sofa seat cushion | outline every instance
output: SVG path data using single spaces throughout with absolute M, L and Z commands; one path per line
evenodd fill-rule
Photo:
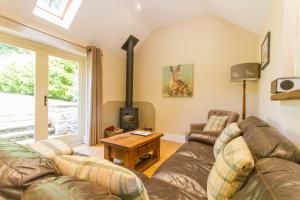
M 159 168 L 154 174 L 150 181 L 150 182 L 154 179 L 158 179 L 175 187 L 183 194 L 184 193 L 188 194 L 183 199 L 194 199 L 193 196 L 197 197 L 199 199 L 206 198 L 206 190 L 207 178 L 215 160 L 213 154 L 213 146 L 210 145 L 192 141 L 190 141 L 185 143 L 179 148 L 175 154 L 162 164 Z
M 300 153 L 293 143 L 284 136 L 277 130 L 274 128 L 269 126 L 263 121 L 255 117 L 251 117 L 243 121 L 239 124 L 242 130 L 243 136 L 255 159 L 258 160 L 262 158 L 270 158 L 275 157 L 284 159 L 300 163 Z
M 267 158 L 257 161 L 255 168 L 249 177 L 246 183 L 236 194 L 232 200 L 241 200 L 239 199 L 247 200 L 285 200 L 300 200 L 300 165 L 289 161 L 277 158 Z
M 55 164 L 57 164 L 62 174 L 66 176 L 72 176 L 93 182 L 106 188 L 114 194 L 119 196 L 122 199 L 141 199 L 145 200 L 148 199 L 147 193 L 142 182 L 134 173 L 127 169 L 123 167 L 114 164 L 106 160 L 101 159 L 94 157 L 68 156 L 70 155 L 58 155 L 54 157 Z
M 199 161 L 205 163 L 212 165 L 215 161 L 215 159 L 213 155 L 213 146 L 211 145 L 193 141 L 189 141 L 185 143 L 176 151 L 175 155 L 180 155 L 188 157 L 190 157 Z
M 198 194 L 187 192 L 173 185 L 161 180 L 154 178 L 153 178 L 146 181 L 144 183 L 147 190 L 148 194 L 150 200 L 207 200 L 206 196 L 201 196 Z
M 206 187 L 208 175 L 213 165 L 200 162 L 200 161 L 193 158 L 177 154 L 163 164 L 154 174 L 154 178 L 161 180 L 171 185 L 176 187 L 183 192 L 201 197 L 207 197 L 206 191 Z
M 55 163 L 51 160 L 42 156 L 42 155 L 23 145 L 21 145 L 5 140 L 0 140 L 0 199 L 20 199 L 23 193 L 27 188 L 32 183 L 37 180 L 55 176 L 57 176 L 60 174 L 58 169 Z
M 61 199 L 66 200 L 77 200 L 81 199 L 96 200 L 121 200 L 117 196 L 113 195 L 105 188 L 93 183 L 86 181 L 73 177 L 61 176 L 63 177 L 54 177 L 45 179 L 41 181 L 37 181 L 36 183 L 32 184 L 24 194 L 21 200 L 43 200 L 41 199 L 50 200 L 57 200 Z
M 234 139 L 226 145 L 223 151 L 219 154 L 213 167 L 209 175 L 207 183 L 207 190 L 208 200 L 214 200 L 225 199 L 223 200 L 231 199 L 247 178 L 254 166 L 254 161 L 250 151 L 246 143 L 242 137 L 239 137 Z

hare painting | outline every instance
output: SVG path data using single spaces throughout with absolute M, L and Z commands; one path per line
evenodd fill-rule
M 164 96 L 175 97 L 191 97 L 192 95 L 192 69 L 193 71 L 192 65 L 178 65 L 176 66 L 172 66 L 168 67 L 168 73 L 170 73 L 166 75 L 165 73 L 167 73 L 167 68 L 164 69 L 164 85 L 163 94 Z

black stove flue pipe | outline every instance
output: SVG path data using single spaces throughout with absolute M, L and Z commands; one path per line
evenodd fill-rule
M 130 35 L 126 42 L 123 44 L 122 49 L 126 51 L 127 53 L 126 72 L 126 106 L 127 108 L 131 108 L 133 104 L 133 74 L 134 56 L 134 48 L 136 44 L 137 44 L 139 40 L 135 37 L 131 35 Z

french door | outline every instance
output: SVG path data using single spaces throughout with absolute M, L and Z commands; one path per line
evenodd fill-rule
M 75 55 L 47 46 L 5 34 L 0 33 L 0 139 L 7 139 L 22 143 L 32 142 L 35 140 L 42 140 L 50 138 L 59 138 L 70 143 L 78 143 L 82 142 L 85 130 L 85 81 L 85 58 Z

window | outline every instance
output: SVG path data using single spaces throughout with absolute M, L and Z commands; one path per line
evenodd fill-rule
M 36 6 L 37 7 L 53 15 L 62 19 L 63 19 L 64 16 L 66 11 L 67 11 L 69 5 L 71 1 L 72 0 L 38 0 Z
M 21 141 L 33 139 L 35 131 L 35 90 L 34 92 L 35 84 L 35 62 L 36 56 L 34 51 L 10 45 L 4 43 L 0 43 L 0 139 L 7 139 L 13 141 Z
M 80 64 L 74 61 L 52 56 L 49 56 L 48 85 L 48 121 L 49 127 L 51 127 L 53 131 L 48 131 L 50 137 L 53 136 L 78 134 L 79 128 L 78 130 L 79 121 L 78 117 L 79 109 L 78 111 L 79 89 L 79 72 Z
M 37 0 L 36 6 L 35 7 L 32 13 L 46 20 L 63 27 L 68 29 L 74 18 L 79 8 L 82 1 L 83 0 Z
M 86 75 L 85 57 L 76 55 L 51 47 L 5 34 L 0 32 L 0 139 L 6 139 L 18 142 L 25 143 L 57 137 L 70 143 L 78 143 L 82 142 L 86 129 Z

